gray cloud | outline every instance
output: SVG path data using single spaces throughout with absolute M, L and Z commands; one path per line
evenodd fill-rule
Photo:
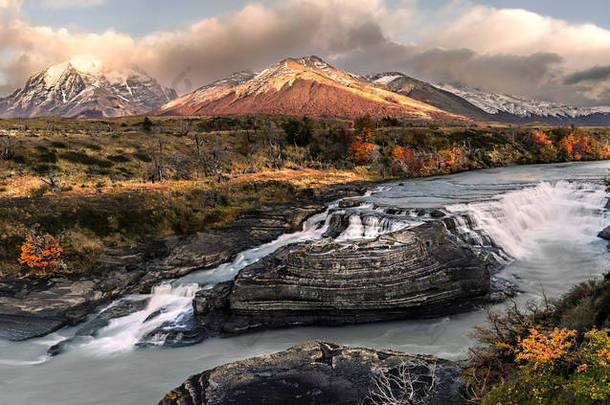
M 595 67 L 574 73 L 565 77 L 564 83 L 568 85 L 581 83 L 587 81 L 596 81 L 594 82 L 605 81 L 610 79 L 610 66 L 595 66 Z

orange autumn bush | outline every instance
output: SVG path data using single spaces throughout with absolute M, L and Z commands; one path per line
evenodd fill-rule
M 601 160 L 610 158 L 610 145 L 605 141 L 601 141 L 589 135 L 586 130 L 581 129 L 573 130 L 569 134 L 561 136 L 551 136 L 539 129 L 533 132 L 530 139 L 530 144 L 535 149 L 538 160 L 542 162 L 552 162 L 557 160 L 564 161 L 597 160 Z
M 573 345 L 573 340 L 577 332 L 573 330 L 555 328 L 551 333 L 542 333 L 535 329 L 530 329 L 530 335 L 521 341 L 516 359 L 527 362 L 532 365 L 536 369 L 545 366 L 553 367 L 554 363 L 564 357 Z
M 21 247 L 21 254 L 19 259 L 19 263 L 26 265 L 34 272 L 40 274 L 47 274 L 56 272 L 60 263 L 60 258 L 63 252 L 62 248 L 56 240 L 49 234 L 39 234 L 35 232 L 30 232 L 26 237 L 25 241 Z
M 357 135 L 354 142 L 350 145 L 350 150 L 356 164 L 362 165 L 370 163 L 371 155 L 375 147 L 375 129 L 366 127 L 361 130 L 360 134 Z
M 451 148 L 443 149 L 438 152 L 440 156 L 441 166 L 441 173 L 450 173 L 459 170 L 461 165 L 463 161 L 463 153 L 461 148 L 454 146 Z
M 547 134 L 542 131 L 542 130 L 539 129 L 535 131 L 532 137 L 532 143 L 540 150 L 546 146 L 552 144 L 552 142 L 549 138 Z
M 411 148 L 398 146 L 393 149 L 392 156 L 393 160 L 398 163 L 402 170 L 410 176 L 415 177 L 425 175 L 427 171 L 426 165 L 419 155 Z
M 522 362 L 518 374 L 512 378 L 505 381 L 483 399 L 482 404 L 607 404 L 610 400 L 610 330 L 591 330 L 585 333 L 581 343 L 577 345 L 576 330 L 554 328 L 551 332 L 541 332 L 532 328 L 529 335 L 521 341 L 516 350 L 516 359 Z

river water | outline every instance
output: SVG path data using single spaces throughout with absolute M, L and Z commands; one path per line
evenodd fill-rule
M 321 238 L 328 225 L 330 214 L 343 213 L 351 214 L 349 227 L 336 239 L 351 240 L 373 238 L 380 234 L 416 225 L 428 219 L 417 210 L 439 208 L 451 216 L 470 218 L 469 225 L 462 221 L 462 232 L 474 246 L 490 240 L 501 250 L 493 254 L 506 265 L 496 276 L 517 284 L 521 291 L 519 301 L 540 299 L 541 295 L 558 296 L 578 282 L 595 278 L 607 271 L 609 255 L 604 241 L 595 236 L 610 221 L 604 207 L 607 201 L 604 182 L 610 168 L 610 161 L 548 165 L 524 166 L 484 170 L 453 175 L 388 183 L 370 190 L 359 207 L 342 209 L 334 202 L 325 213 L 310 218 L 301 232 L 283 236 L 273 242 L 242 253 L 235 260 L 210 271 L 194 273 L 178 280 L 156 286 L 152 295 L 125 297 L 129 300 L 149 300 L 143 310 L 113 321 L 95 337 L 77 340 L 61 355 L 49 359 L 44 353 L 50 346 L 72 336 L 77 328 L 66 329 L 42 338 L 20 343 L 0 341 L 0 404 L 153 404 L 190 375 L 224 363 L 282 350 L 294 345 L 313 340 L 430 354 L 452 359 L 462 358 L 472 343 L 472 327 L 485 323 L 484 310 L 431 320 L 407 321 L 333 328 L 308 327 L 268 331 L 227 338 L 216 338 L 186 348 L 139 347 L 137 342 L 162 343 L 165 335 L 160 332 L 151 340 L 149 333 L 162 327 L 178 329 L 192 317 L 190 301 L 197 290 L 234 277 L 240 269 L 286 244 Z M 152 313 L 161 314 L 149 321 Z

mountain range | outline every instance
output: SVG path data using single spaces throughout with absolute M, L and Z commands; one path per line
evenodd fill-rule
M 103 65 L 98 59 L 87 57 L 75 57 L 68 61 L 49 67 L 30 77 L 23 88 L 16 91 L 8 97 L 0 99 L 0 117 L 6 118 L 17 117 L 60 116 L 72 118 L 89 118 L 127 116 L 146 113 L 177 97 L 176 91 L 161 85 L 138 67 L 117 70 L 113 70 Z
M 224 79 L 207 84 L 192 92 L 179 97 L 174 90 L 163 86 L 138 67 L 116 70 L 110 69 L 94 58 L 78 56 L 66 62 L 52 66 L 30 77 L 23 88 L 0 100 L 0 117 L 60 116 L 78 118 L 111 117 L 142 114 L 199 116 L 250 113 L 270 113 L 320 116 L 352 119 L 367 114 L 375 118 L 392 117 L 413 120 L 466 121 L 470 120 L 512 123 L 540 122 L 556 125 L 610 125 L 610 107 L 574 107 L 546 101 L 533 100 L 471 88 L 458 84 L 431 84 L 397 72 L 378 73 L 364 76 L 341 71 L 315 56 L 285 59 L 258 73 L 247 71 L 235 73 Z
M 335 68 L 316 56 L 300 58 L 287 58 L 257 74 L 243 72 L 226 79 L 208 85 L 168 103 L 156 111 L 156 115 L 221 115 L 243 113 L 263 113 L 296 114 L 345 118 L 355 118 L 367 114 L 374 118 L 389 117 L 430 120 L 465 120 L 462 116 L 448 112 L 423 102 L 376 86 L 358 76 L 347 73 Z

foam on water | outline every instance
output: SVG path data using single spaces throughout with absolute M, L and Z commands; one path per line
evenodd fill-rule
M 554 183 L 542 182 L 536 186 L 514 191 L 498 196 L 492 201 L 462 205 L 448 205 L 447 209 L 452 212 L 466 211 L 474 221 L 474 229 L 488 235 L 507 253 L 515 259 L 523 259 L 539 254 L 542 246 L 551 242 L 561 245 L 574 243 L 581 244 L 593 241 L 605 222 L 603 207 L 607 196 L 603 186 L 589 183 L 571 183 L 564 180 Z
M 217 283 L 233 279 L 241 269 L 263 258 L 281 247 L 294 243 L 321 238 L 328 228 L 329 212 L 337 205 L 332 205 L 323 213 L 314 215 L 304 223 L 302 231 L 283 235 L 271 242 L 243 252 L 237 255 L 233 262 L 222 264 L 214 269 L 196 272 L 174 281 L 160 284 L 154 287 L 150 295 L 139 295 L 126 298 L 136 300 L 148 299 L 148 303 L 144 309 L 123 317 L 112 319 L 109 324 L 98 332 L 95 336 L 80 344 L 78 349 L 92 355 L 105 355 L 132 350 L 139 343 L 150 333 L 164 327 L 168 328 L 179 327 L 188 319 L 192 317 L 192 302 L 196 292 L 203 288 L 209 288 Z M 147 339 L 146 343 L 162 345 L 164 341 L 164 334 L 158 334 L 153 341 Z

